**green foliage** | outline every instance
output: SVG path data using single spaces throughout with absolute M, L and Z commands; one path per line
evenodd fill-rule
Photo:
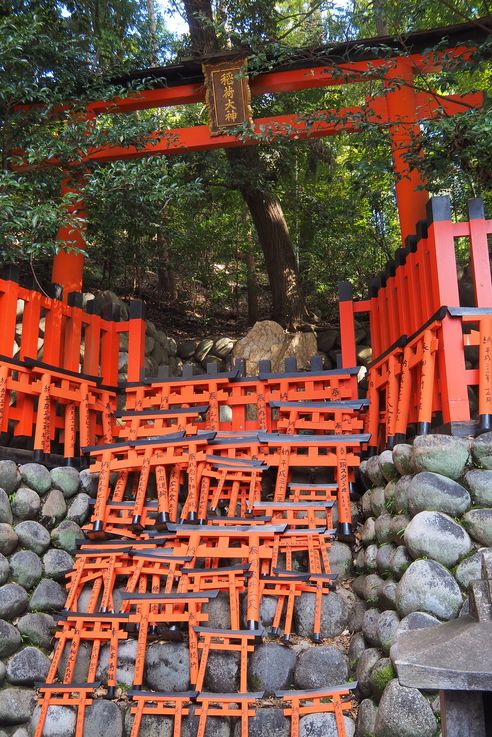
M 152 3 L 145 0 L 12 0 L 0 17 L 0 113 L 2 166 L 0 174 L 0 261 L 36 260 L 52 255 L 57 250 L 56 233 L 62 225 L 74 230 L 80 223 L 78 213 L 66 214 L 76 195 L 59 196 L 62 172 L 69 162 L 76 175 L 88 150 L 108 144 L 141 146 L 164 137 L 167 129 L 205 123 L 206 110 L 202 104 L 120 115 L 106 114 L 89 123 L 81 114 L 88 100 L 124 96 L 152 83 L 129 87 L 116 81 L 123 72 L 190 55 L 189 38 L 171 33 L 155 3 L 155 25 L 148 13 Z M 147 280 L 159 284 L 161 269 L 174 271 L 182 295 L 204 291 L 209 305 L 238 307 L 246 282 L 245 252 L 254 252 L 260 281 L 264 284 L 264 265 L 236 179 L 251 174 L 237 169 L 233 178 L 222 151 L 208 153 L 152 157 L 90 166 L 85 173 L 89 271 L 107 286 L 140 287 Z M 257 138 L 263 166 L 260 183 L 280 198 L 312 310 L 330 320 L 339 279 L 351 281 L 358 296 L 364 296 L 368 279 L 400 245 L 388 133 L 378 122 L 357 114 L 349 121 L 359 126 L 358 134 L 299 141 L 272 140 L 271 132 L 263 129 Z M 375 36 L 382 23 L 388 32 L 397 34 L 466 20 L 486 14 L 486 3 L 379 0 L 343 4 L 310 0 L 244 0 L 215 4 L 215 27 L 222 46 L 250 46 L 249 70 L 266 71 L 289 58 L 294 47 L 309 47 L 308 55 L 316 63 L 320 43 Z M 451 192 L 457 214 L 465 213 L 467 197 L 482 196 L 491 207 L 492 121 L 489 104 L 482 110 L 468 109 L 461 116 L 445 117 L 422 126 L 422 137 L 406 154 L 409 164 L 418 162 L 434 193 Z M 299 113 L 310 127 L 317 120 L 334 122 L 333 109 L 360 104 L 384 91 L 380 80 L 369 74 L 357 85 L 343 85 L 344 75 L 340 73 L 340 85 L 253 98 L 254 116 Z M 441 73 L 416 81 L 417 91 L 432 86 L 441 94 L 491 89 L 490 41 L 477 50 L 469 60 L 448 60 Z M 36 167 L 48 158 L 58 166 L 41 170 Z M 22 149 L 24 170 L 12 171 Z M 17 106 L 34 102 L 41 105 L 28 111 Z M 60 104 L 70 102 L 60 116 Z

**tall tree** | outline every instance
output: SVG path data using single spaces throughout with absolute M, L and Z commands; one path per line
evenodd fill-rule
M 240 191 L 249 209 L 264 256 L 272 294 L 272 317 L 279 322 L 294 327 L 308 319 L 308 312 L 304 296 L 297 262 L 287 222 L 278 197 L 267 187 L 261 158 L 257 148 L 253 146 L 245 148 L 231 149 L 226 151 L 234 184 Z M 220 50 L 221 46 L 215 28 L 212 8 L 210 0 L 183 0 L 190 33 L 192 50 L 195 55 L 201 56 Z

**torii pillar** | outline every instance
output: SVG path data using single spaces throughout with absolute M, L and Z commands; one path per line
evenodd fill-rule
M 415 234 L 417 222 L 426 218 L 426 207 L 429 197 L 425 180 L 418 170 L 410 166 L 406 159 L 410 150 L 420 138 L 420 131 L 414 82 L 413 62 L 408 58 L 402 57 L 395 60 L 395 66 L 386 73 L 387 84 L 389 89 L 386 96 L 389 130 L 395 179 L 396 198 L 403 245 L 407 236 Z
M 79 174 L 72 176 L 64 176 L 61 186 L 61 193 L 62 197 L 69 193 L 77 195 L 67 208 L 69 217 L 77 217 L 78 222 L 75 226 L 65 225 L 60 228 L 57 235 L 57 240 L 61 246 L 53 261 L 52 282 L 61 285 L 63 289 L 63 301 L 67 301 L 69 292 L 82 292 L 84 261 L 84 255 L 81 251 L 85 251 L 86 245 L 85 235 L 87 222 L 82 194 L 84 174 Z

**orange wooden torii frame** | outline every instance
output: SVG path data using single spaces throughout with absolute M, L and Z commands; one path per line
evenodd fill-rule
M 383 37 L 329 45 L 307 55 L 307 59 L 294 54 L 293 61 L 251 78 L 249 82 L 252 96 L 364 82 L 371 79 L 383 80 L 384 92 L 366 101 L 363 105 L 333 110 L 321 110 L 306 117 L 299 113 L 254 119 L 251 133 L 212 135 L 207 125 L 202 125 L 155 132 L 141 147 L 104 145 L 86 152 L 85 161 L 98 163 L 139 158 L 150 155 L 163 155 L 256 144 L 261 141 L 270 142 L 278 138 L 301 139 L 362 131 L 368 123 L 377 124 L 388 131 L 394 168 L 396 197 L 403 241 L 412 233 L 415 223 L 424 216 L 428 196 L 422 175 L 407 164 L 406 157 L 420 132 L 419 122 L 443 116 L 451 116 L 482 105 L 484 100 L 483 92 L 442 95 L 430 88 L 419 89 L 417 78 L 440 71 L 447 62 L 469 59 L 473 45 L 486 33 L 477 22 L 409 34 L 406 38 Z M 137 80 L 154 79 L 154 88 L 105 101 L 93 101 L 86 106 L 87 121 L 99 115 L 132 112 L 139 110 L 203 102 L 206 96 L 201 61 L 214 62 L 214 58 L 197 59 L 177 65 L 136 72 L 116 82 L 128 85 Z M 84 229 L 83 225 L 72 230 L 60 229 L 58 241 L 70 242 L 70 249 L 62 250 L 55 256 L 52 279 L 63 286 L 64 294 L 82 289 L 83 256 L 72 249 L 84 246 Z M 62 185 L 62 194 L 71 191 L 81 195 L 71 206 L 72 210 L 83 223 L 83 183 L 69 178 L 68 174 Z M 438 52 L 428 49 L 445 38 Z M 44 163 L 49 166 L 60 165 L 53 159 Z M 215 58 L 223 61 L 227 54 L 223 52 Z M 60 107 L 60 112 L 68 111 L 69 105 Z

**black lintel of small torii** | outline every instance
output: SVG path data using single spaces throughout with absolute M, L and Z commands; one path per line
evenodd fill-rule
M 469 585 L 469 614 L 439 625 L 400 634 L 395 645 L 394 660 L 401 685 L 426 690 L 440 690 L 442 737 L 492 737 L 492 549 L 482 552 L 482 578 Z

